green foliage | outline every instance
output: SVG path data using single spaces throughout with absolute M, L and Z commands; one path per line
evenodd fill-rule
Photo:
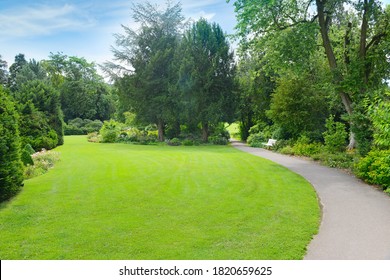
M 180 4 L 175 4 L 168 2 L 165 10 L 160 10 L 159 7 L 146 2 L 133 5 L 133 19 L 142 26 L 135 31 L 123 25 L 125 34 L 116 34 L 116 39 L 117 48 L 113 50 L 115 58 L 121 65 L 110 63 L 105 63 L 105 69 L 116 82 L 120 101 L 130 110 L 136 114 L 138 123 L 153 123 L 158 125 L 159 141 L 164 141 L 164 129 L 166 124 L 177 121 L 180 114 L 178 107 L 179 93 L 175 86 L 177 82 L 178 69 L 174 63 L 175 52 L 178 46 L 180 30 L 183 26 L 183 18 Z M 124 71 L 123 65 L 130 65 L 135 71 Z
M 315 160 L 319 160 L 323 164 L 330 167 L 334 168 L 338 168 L 351 170 L 353 168 L 354 164 L 354 156 L 355 155 L 344 152 L 332 153 L 326 151 L 322 151 L 321 153 L 313 155 L 312 158 Z
M 389 35 L 390 9 L 385 7 L 378 1 L 341 1 L 292 1 L 234 0 L 237 18 L 237 35 L 241 40 L 241 61 L 246 64 L 247 57 L 255 57 L 260 66 L 255 73 L 265 72 L 280 81 L 276 88 L 281 88 L 283 93 L 276 89 L 270 109 L 270 118 L 285 131 L 289 133 L 288 138 L 298 138 L 301 132 L 315 132 L 311 139 L 320 140 L 328 110 L 337 115 L 348 113 L 349 128 L 352 133 L 349 149 L 357 146 L 359 153 L 364 156 L 371 148 L 372 134 L 372 124 L 364 108 L 374 91 L 384 86 L 390 75 L 388 54 L 390 50 Z M 256 78 L 245 66 L 242 77 L 244 83 L 244 105 L 251 102 L 250 89 L 247 85 Z M 250 106 L 244 106 L 245 117 L 243 121 L 243 127 L 255 118 Z M 322 96 L 324 91 L 327 96 L 325 100 L 315 102 L 312 97 L 318 94 Z M 304 83 L 295 81 L 289 83 L 291 73 L 304 80 Z M 318 108 L 321 112 L 320 117 L 316 117 L 310 110 Z M 308 121 L 307 125 L 302 123 L 303 119 Z M 315 125 L 311 124 L 317 120 L 321 120 Z M 323 48 L 317 48 L 320 43 Z M 298 124 L 295 129 L 293 123 Z M 300 90 L 302 95 L 297 95 Z
M 371 149 L 372 144 L 373 140 L 373 125 L 370 119 L 368 111 L 366 102 L 362 102 L 360 103 L 355 103 L 353 107 L 354 109 L 352 114 L 347 119 L 350 123 L 351 127 L 351 131 L 354 133 L 356 141 L 357 142 L 356 147 L 358 151 L 361 156 L 365 156 Z
M 83 120 L 80 118 L 75 118 L 77 119 L 70 120 L 68 124 L 65 124 L 64 130 L 64 134 L 67 135 L 85 135 L 89 133 L 101 131 L 99 130 L 102 128 L 103 124 L 100 120 L 94 120 L 94 121 L 87 119 Z
M 50 55 L 49 59 L 41 62 L 47 73 L 47 76 L 53 86 L 60 91 L 61 102 L 61 106 L 64 113 L 64 118 L 66 122 L 76 118 L 105 120 L 109 119 L 114 112 L 115 108 L 115 97 L 111 92 L 111 88 L 105 84 L 102 77 L 97 74 L 96 65 L 87 61 L 83 58 L 72 56 L 67 56 L 60 53 Z
M 323 147 L 321 143 L 310 143 L 310 139 L 306 136 L 301 136 L 297 141 L 293 147 L 292 150 L 294 155 L 301 156 L 311 157 L 312 156 L 321 153 Z
M 180 50 L 183 55 L 180 67 L 179 87 L 183 97 L 184 110 L 186 114 L 186 122 L 190 128 L 193 123 L 202 125 L 202 140 L 206 142 L 210 134 L 209 127 L 216 125 L 221 122 L 229 122 L 233 121 L 236 110 L 237 100 L 235 92 L 236 84 L 234 79 L 236 71 L 233 54 L 230 50 L 230 45 L 223 31 L 219 25 L 215 23 L 211 24 L 204 19 L 200 19 L 191 26 L 186 32 L 181 43 Z
M 289 155 L 294 155 L 294 151 L 293 147 L 292 147 L 288 145 L 281 148 L 278 148 L 278 152 L 282 153 L 280 154 Z
M 369 110 L 371 119 L 373 124 L 373 130 L 374 130 L 373 134 L 374 142 L 375 146 L 381 149 L 389 149 L 390 147 L 390 99 L 389 101 L 390 96 L 390 92 L 388 91 L 383 99 L 378 99 L 375 105 L 375 103 L 371 106 Z
M 64 113 L 64 119 L 67 121 L 77 118 L 88 119 L 97 119 L 101 121 L 109 119 L 115 110 L 114 105 L 114 101 L 109 88 L 100 80 L 89 80 L 85 78 L 80 80 L 66 80 L 62 85 L 60 89 L 61 95 L 61 106 Z
M 51 128 L 47 121 L 46 115 L 42 112 L 37 110 L 34 105 L 30 101 L 26 104 L 21 106 L 21 110 L 22 114 L 20 118 L 20 130 L 22 145 L 30 144 L 34 150 L 48 149 L 52 149 L 56 147 L 58 143 L 58 136 L 56 132 Z
M 136 115 L 133 113 L 129 112 L 125 112 L 123 113 L 125 120 L 125 125 L 130 127 L 134 127 L 136 124 Z
M 112 143 L 116 142 L 121 130 L 120 123 L 117 122 L 113 120 L 109 120 L 111 121 L 105 121 L 100 131 L 100 134 L 102 138 L 102 142 L 105 143 Z
M 25 146 L 22 151 L 21 158 L 22 161 L 25 166 L 32 165 L 34 164 L 33 160 L 31 155 L 35 153 L 35 152 L 32 148 L 30 144 L 25 145 Z
M 23 165 L 21 161 L 20 140 L 18 126 L 18 115 L 13 103 L 10 99 L 0 84 L 0 163 L 0 202 L 7 200 L 20 191 L 23 181 Z
M 257 132 L 259 133 L 251 134 L 250 134 L 247 140 L 248 145 L 252 147 L 263 147 L 263 144 L 267 142 L 268 138 L 267 140 L 266 138 L 262 132 Z
M 171 139 L 169 139 L 165 142 L 170 146 L 180 146 L 182 144 L 180 140 L 181 139 L 175 138 Z
M 332 114 L 326 121 L 326 126 L 327 130 L 323 133 L 325 143 L 325 147 L 327 151 L 331 153 L 335 153 L 345 151 L 346 145 L 346 140 L 348 135 L 345 129 L 345 125 L 343 123 L 337 122 L 334 121 L 334 117 Z
M 194 146 L 194 141 L 189 139 L 186 139 L 182 141 L 182 144 L 185 146 Z
M 268 112 L 268 116 L 273 120 L 276 126 L 280 127 L 288 137 L 296 139 L 303 134 L 312 134 L 313 141 L 316 137 L 313 134 L 321 135 L 324 129 L 324 125 L 327 114 L 327 110 L 326 99 L 323 91 L 319 91 L 314 87 L 312 82 L 313 78 L 308 75 L 303 76 L 287 75 L 278 80 L 277 87 L 272 97 L 270 109 Z
M 156 126 L 150 125 L 147 126 L 143 128 L 129 127 L 121 130 L 119 136 L 117 140 L 117 142 L 128 143 L 137 143 L 145 145 L 156 143 L 158 140 L 158 132 L 155 127 Z M 121 124 L 121 126 L 123 125 L 125 124 Z
M 24 54 L 19 54 L 15 56 L 15 60 L 13 64 L 10 66 L 9 71 L 8 87 L 12 92 L 17 91 L 19 86 L 17 83 L 17 76 L 21 71 L 23 68 L 27 63 L 26 59 Z
M 365 158 L 362 158 L 356 166 L 357 174 L 359 177 L 365 180 L 369 183 L 382 186 L 384 190 L 389 189 L 390 187 L 390 150 L 374 150 L 369 152 Z
M 89 142 L 96 143 L 100 143 L 101 141 L 101 136 L 96 132 L 91 132 L 93 133 L 89 133 L 87 136 L 88 143 Z
M 24 173 L 25 178 L 28 179 L 42 175 L 48 172 L 49 170 L 50 169 L 54 167 L 55 163 L 59 161 L 60 159 L 60 153 L 52 151 L 41 150 L 43 151 L 35 153 L 32 156 L 33 164 L 26 167 Z
M 26 83 L 21 86 L 20 90 L 14 93 L 16 99 L 20 104 L 20 110 L 22 117 L 20 127 L 21 136 L 26 140 L 25 143 L 30 143 L 36 151 L 42 148 L 50 149 L 63 144 L 63 121 L 62 112 L 60 106 L 59 92 L 51 86 L 39 80 L 34 80 Z M 52 130 L 57 135 L 53 136 Z
M 226 137 L 222 136 L 210 136 L 208 140 L 209 140 L 209 142 L 215 145 L 226 145 L 230 142 L 229 141 Z
M 278 139 L 276 143 L 273 145 L 273 149 L 276 151 L 280 151 L 285 148 L 287 147 L 289 147 L 285 150 L 288 151 L 288 149 L 292 149 L 294 142 L 292 139 L 288 140 L 282 139 Z M 293 154 L 292 152 L 288 154 Z
M 25 150 L 31 155 L 35 153 L 35 151 L 30 144 L 26 144 L 24 148 L 24 150 Z

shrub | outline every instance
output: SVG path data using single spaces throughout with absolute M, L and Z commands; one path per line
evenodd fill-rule
M 229 141 L 226 137 L 220 136 L 210 136 L 209 138 L 209 142 L 215 145 L 226 145 L 230 142 Z
M 390 94 L 390 90 L 386 94 L 386 98 L 378 98 L 377 104 L 371 105 L 369 109 L 370 116 L 373 124 L 374 131 L 373 135 L 374 139 L 374 144 L 378 146 L 379 148 L 384 149 L 390 149 L 390 122 L 388 121 L 390 118 L 390 100 L 389 102 Z
M 224 123 L 220 123 L 214 127 L 213 130 L 213 134 L 212 132 L 211 136 L 216 136 L 226 138 L 228 141 L 230 138 L 230 134 L 228 130 L 226 128 Z
M 369 183 L 379 185 L 383 187 L 383 189 L 390 189 L 390 150 L 375 150 L 370 152 L 369 152 L 367 156 L 361 160 L 356 166 L 356 172 L 359 177 L 363 179 Z
M 180 146 L 181 144 L 180 140 L 177 138 L 172 138 L 174 139 L 170 139 L 165 142 L 170 146 Z
M 343 123 L 337 122 L 334 121 L 334 116 L 331 115 L 326 121 L 326 126 L 327 130 L 323 133 L 325 143 L 325 147 L 328 152 L 335 153 L 344 151 L 346 146 L 346 140 L 348 136 L 347 132 L 346 131 L 345 126 Z
M 105 143 L 112 143 L 116 142 L 120 132 L 120 124 L 117 122 L 113 120 L 109 120 L 111 121 L 105 121 L 100 131 L 100 134 L 102 138 L 102 142 Z
M 28 145 L 25 145 L 24 149 L 31 155 L 35 153 L 35 151 L 30 144 L 26 144 Z
M 89 133 L 87 136 L 88 143 L 89 142 L 97 143 L 101 142 L 101 138 L 99 134 L 96 132 L 91 132 L 93 133 Z
M 247 140 L 248 145 L 252 147 L 262 147 L 263 145 L 263 143 L 267 142 L 267 140 L 264 136 L 263 133 L 259 132 L 260 133 L 252 134 L 250 135 Z
M 148 130 L 147 133 L 147 139 L 149 143 L 153 143 L 157 142 L 158 138 L 158 131 L 156 130 Z
M 18 125 L 18 115 L 13 104 L 0 85 L 0 161 L 0 202 L 7 200 L 13 196 L 21 189 L 23 182 L 23 164 L 21 160 L 20 139 Z
M 31 155 L 34 154 L 35 151 L 32 148 L 30 144 L 27 144 L 22 151 L 21 158 L 22 161 L 25 166 L 32 165 L 34 164 L 33 160 Z M 32 154 L 31 152 L 32 150 Z
M 34 164 L 32 165 L 27 166 L 25 170 L 25 178 L 28 179 L 38 176 L 39 176 L 47 172 L 50 168 L 54 167 L 55 163 L 59 161 L 60 159 L 60 154 L 57 152 L 51 151 L 47 151 L 43 149 L 41 152 L 33 153 L 32 157 Z
M 185 146 L 193 146 L 194 145 L 194 141 L 189 139 L 184 139 L 186 140 L 183 140 L 182 144 Z
M 294 155 L 294 151 L 292 147 L 290 146 L 286 146 L 282 148 L 281 147 L 278 151 L 282 154 L 289 155 Z
M 324 165 L 334 168 L 348 169 L 352 169 L 354 164 L 354 157 L 352 154 L 348 154 L 344 152 L 334 153 L 330 153 L 326 151 L 324 151 L 320 153 L 311 157 L 314 158 L 312 159 L 321 161 Z
M 99 120 L 95 120 L 88 123 L 83 127 L 81 128 L 87 133 L 98 132 L 102 128 L 103 124 L 104 123 Z
M 31 102 L 27 102 L 26 104 L 20 105 L 22 113 L 19 122 L 20 133 L 22 142 L 22 146 L 29 144 L 36 150 L 47 149 L 52 149 L 58 145 L 58 135 L 56 131 L 50 127 L 48 122 L 47 117 L 44 113 L 37 110 Z
M 65 125 L 64 130 L 64 134 L 67 135 L 85 135 L 89 133 L 101 131 L 99 130 L 102 128 L 103 124 L 100 120 L 94 120 L 94 121 L 87 119 L 75 118 L 77 119 L 70 120 L 68 124 Z
M 58 145 L 62 145 L 64 143 L 63 136 L 64 132 L 63 125 L 63 118 L 60 101 L 60 93 L 54 87 L 43 81 L 35 79 L 22 84 L 18 92 L 14 96 L 21 105 L 22 114 L 25 115 L 24 109 L 22 109 L 25 105 L 34 107 L 36 111 L 40 113 L 43 122 L 52 130 L 57 134 L 56 142 L 53 148 Z M 25 129 L 32 130 L 38 129 L 39 136 L 45 135 L 46 131 L 43 127 L 37 126 L 37 122 L 35 120 L 29 123 L 24 122 L 23 126 L 27 124 L 31 127 L 25 127 Z M 21 131 L 21 135 L 25 136 L 34 135 L 30 131 L 22 133 L 22 128 Z M 37 150 L 41 148 L 48 148 L 49 147 L 35 147 Z
M 58 138 L 57 134 L 54 130 L 50 130 L 46 135 L 43 135 L 38 137 L 34 139 L 32 139 L 32 141 L 31 145 L 35 147 L 36 147 L 37 151 L 39 149 L 44 149 L 48 150 L 52 149 L 56 147 L 58 142 Z
M 71 124 L 65 124 L 64 129 L 64 134 L 67 135 L 84 135 L 85 133 L 82 129 Z
M 277 140 L 277 142 L 273 145 L 273 149 L 276 151 L 280 151 L 284 149 L 286 147 L 288 147 L 288 149 L 292 149 L 293 144 L 293 140 L 291 138 L 290 140 L 280 139 L 281 140 Z
M 292 150 L 294 155 L 310 157 L 317 154 L 321 153 L 321 152 L 323 148 L 322 144 L 318 143 L 311 143 L 307 144 L 303 143 L 297 143 L 297 144 L 293 146 Z
M 132 128 L 127 128 L 127 129 L 121 132 L 122 138 L 123 138 L 128 142 L 139 142 L 140 138 L 142 134 L 140 130 L 134 127 L 130 127 Z

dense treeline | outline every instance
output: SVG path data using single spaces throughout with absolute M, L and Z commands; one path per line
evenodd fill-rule
M 390 46 L 390 6 L 384 7 L 380 1 L 370 0 L 346 1 L 341 0 L 293 1 L 265 1 L 261 0 L 249 1 L 238 0 L 234 2 L 238 19 L 237 36 L 240 40 L 240 61 L 238 75 L 241 96 L 240 113 L 241 137 L 252 145 L 258 146 L 269 138 L 275 138 L 279 140 L 274 148 L 284 153 L 309 156 L 319 159 L 332 166 L 352 168 L 361 177 L 390 190 L 389 134 L 390 120 L 389 114 Z
M 64 121 L 71 123 L 72 119 L 94 119 L 89 121 L 85 120 L 85 130 L 80 130 L 84 133 L 100 130 L 103 121 L 112 117 L 115 112 L 116 98 L 111 89 L 97 73 L 96 66 L 82 58 L 70 57 L 59 53 L 50 55 L 48 59 L 39 62 L 33 59 L 27 61 L 23 54 L 16 55 L 14 63 L 8 69 L 7 63 L 0 58 L 0 88 L 1 92 L 0 121 L 1 132 L 0 155 L 1 159 L 0 176 L 0 201 L 8 199 L 18 191 L 22 184 L 24 167 L 22 162 L 26 165 L 34 164 L 30 154 L 43 149 L 49 150 L 64 144 L 64 127 L 67 132 L 72 129 Z

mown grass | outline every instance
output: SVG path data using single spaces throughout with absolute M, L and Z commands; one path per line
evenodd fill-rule
M 26 181 L 23 191 L 12 201 L 2 205 L 0 212 L 0 259 L 203 259 L 300 259 L 304 257 L 306 247 L 319 227 L 319 208 L 314 190 L 304 179 L 280 166 L 228 147 L 205 146 L 195 147 L 148 146 L 117 144 L 102 144 L 88 143 L 84 137 L 66 137 L 66 145 L 55 149 L 61 153 L 61 160 L 49 173 Z

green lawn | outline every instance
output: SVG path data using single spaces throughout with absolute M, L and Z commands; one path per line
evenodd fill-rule
M 23 191 L 11 202 L 2 205 L 0 212 L 0 259 L 207 259 L 300 259 L 304 257 L 306 247 L 319 227 L 320 212 L 315 192 L 308 182 L 301 177 L 271 162 L 239 151 L 231 147 L 213 146 L 187 147 L 149 146 L 118 144 L 102 144 L 88 143 L 85 137 L 65 137 L 66 145 L 55 149 L 61 153 L 61 161 L 45 175 L 26 181 Z

